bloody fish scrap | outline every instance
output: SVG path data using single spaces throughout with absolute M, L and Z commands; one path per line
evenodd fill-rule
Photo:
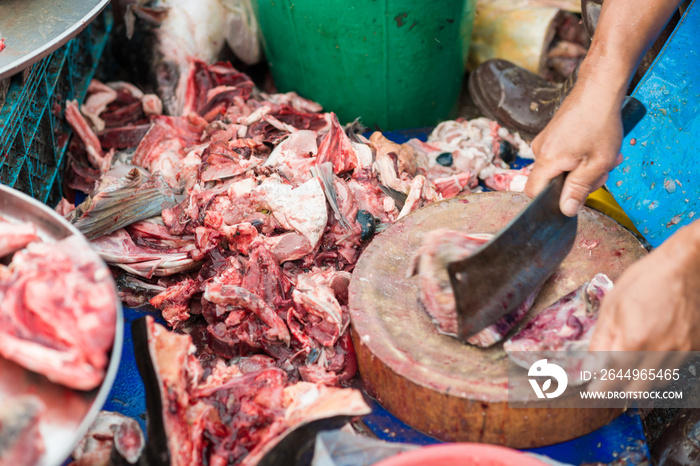
M 261 355 L 255 355 L 229 360 L 217 357 L 204 367 L 195 355 L 196 350 L 189 335 L 177 334 L 154 322 L 153 318 L 149 316 L 134 322 L 134 341 L 138 367 L 146 386 L 149 421 L 148 428 L 149 443 L 146 449 L 146 464 L 153 465 L 167 464 L 191 466 L 213 464 L 255 465 L 293 431 L 314 421 L 342 416 L 345 420 L 366 414 L 370 411 L 358 390 L 347 388 L 333 388 L 320 383 L 296 382 L 288 377 L 287 372 L 278 366 L 273 358 Z
M 114 337 L 116 321 L 116 297 L 107 269 L 91 255 L 79 238 L 72 236 L 54 243 L 34 241 L 22 250 L 15 253 L 9 266 L 0 266 L 0 355 L 30 370 L 44 375 L 51 381 L 79 390 L 90 390 L 100 385 L 104 377 Z
M 558 300 L 527 323 L 521 331 L 504 343 L 504 349 L 515 363 L 528 369 L 534 362 L 546 356 L 559 358 L 559 363 L 572 375 L 571 380 L 577 380 L 580 366 L 583 362 L 576 353 L 586 353 L 597 322 L 600 305 L 603 299 L 613 289 L 613 282 L 604 274 L 596 274 L 592 279 Z
M 138 423 L 133 419 L 118 413 L 105 411 L 100 411 L 95 420 L 73 451 L 72 456 L 74 460 L 68 466 L 125 466 L 145 463 L 140 462 L 145 445 L 144 435 Z
M 508 351 L 586 351 L 597 320 L 599 307 L 603 299 L 612 289 L 614 283 L 604 274 L 597 274 L 591 279 L 544 310 L 532 320 L 517 334 L 504 345 Z
M 439 332 L 457 338 L 458 328 L 456 302 L 447 270 L 448 263 L 466 258 L 472 254 L 494 236 L 490 234 L 473 234 L 447 229 L 437 229 L 427 234 L 414 260 L 413 269 L 409 271 L 409 277 L 417 271 L 420 300 L 424 308 L 435 324 Z M 493 345 L 504 338 L 526 315 L 539 291 L 537 290 L 512 312 L 468 339 L 468 343 L 485 348 Z
M 23 248 L 30 243 L 39 239 L 35 225 L 26 222 L 18 223 L 12 222 L 5 220 L 0 217 L 0 257 L 4 257 L 18 250 Z

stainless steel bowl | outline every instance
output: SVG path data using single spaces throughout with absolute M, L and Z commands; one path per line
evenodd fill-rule
M 61 465 L 70 455 L 74 447 L 90 426 L 103 406 L 114 381 L 119 365 L 122 351 L 124 326 L 121 304 L 117 300 L 116 305 L 117 316 L 114 341 L 106 374 L 101 386 L 89 392 L 76 391 L 53 383 L 41 375 L 34 373 L 0 357 L 0 399 L 11 396 L 31 393 L 41 398 L 47 408 L 42 418 L 40 429 L 45 443 L 46 451 L 38 465 L 42 466 Z M 14 189 L 0 185 L 0 216 L 10 220 L 33 223 L 36 227 L 38 236 L 45 241 L 59 240 L 75 234 L 81 239 L 85 247 L 106 267 L 97 254 L 91 250 L 90 245 L 80 232 L 54 211 L 43 204 Z
M 0 5 L 0 38 L 4 38 L 7 47 L 0 55 L 0 80 L 16 73 L 45 57 L 81 32 L 108 4 L 110 0 L 1 0 Z

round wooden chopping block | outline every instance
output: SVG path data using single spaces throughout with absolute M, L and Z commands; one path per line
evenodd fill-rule
M 368 392 L 398 418 L 417 429 L 442 440 L 492 443 L 517 448 L 531 448 L 566 441 L 588 433 L 608 423 L 623 411 L 618 409 L 539 408 L 509 408 L 507 403 L 508 387 L 507 359 L 501 343 L 487 349 L 478 348 L 439 333 L 419 303 L 417 277 L 406 278 L 411 261 L 427 233 L 438 228 L 448 228 L 475 233 L 496 233 L 507 225 L 530 201 L 524 194 L 495 192 L 467 195 L 430 205 L 405 217 L 374 238 L 357 263 L 349 290 L 349 306 L 352 322 L 352 334 L 358 358 L 360 373 Z M 570 253 L 544 286 L 528 315 L 511 335 L 542 310 L 598 273 L 606 273 L 614 282 L 626 267 L 645 255 L 646 251 L 637 239 L 613 220 L 586 207 L 580 214 L 576 241 Z

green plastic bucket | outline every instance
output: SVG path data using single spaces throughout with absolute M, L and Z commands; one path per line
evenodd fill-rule
M 280 92 L 294 91 L 323 105 L 325 110 L 336 112 L 342 124 L 358 117 L 367 127 L 388 130 L 429 126 L 450 116 L 456 110 L 468 53 L 476 0 L 344 0 L 259 0 L 253 2 L 263 35 L 263 44 L 273 77 Z

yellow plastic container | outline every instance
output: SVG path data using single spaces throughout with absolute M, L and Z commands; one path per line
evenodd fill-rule
M 609 216 L 626 228 L 640 236 L 643 236 L 636 228 L 630 219 L 626 214 L 621 207 L 615 200 L 613 196 L 604 188 L 600 188 L 588 196 L 586 203 L 587 206 L 592 208 Z

